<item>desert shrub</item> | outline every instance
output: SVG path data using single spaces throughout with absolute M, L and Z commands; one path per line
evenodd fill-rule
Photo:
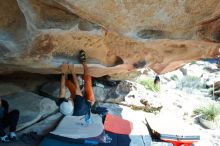
M 202 106 L 198 108 L 197 107 L 194 111 L 194 114 L 199 115 L 203 116 L 201 117 L 203 118 L 210 121 L 214 121 L 216 117 L 220 114 L 220 105 L 217 103 L 209 103 L 208 105 Z
M 193 61 L 189 64 L 192 65 L 197 64 L 197 62 L 195 61 Z
M 141 78 L 137 80 L 137 84 L 138 83 L 142 85 L 147 89 L 155 92 L 159 92 L 160 90 L 160 85 L 158 84 L 155 85 L 154 82 L 154 80 L 150 78 Z
M 178 81 L 178 76 L 176 75 L 172 75 L 171 78 L 171 80 Z
M 200 78 L 193 76 L 184 76 L 177 84 L 177 88 L 184 90 L 190 93 L 192 93 L 194 89 L 204 88 L 202 87 L 204 87 L 204 83 L 202 82 Z

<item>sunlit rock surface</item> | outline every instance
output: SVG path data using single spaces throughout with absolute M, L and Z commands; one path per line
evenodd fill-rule
M 77 74 L 82 72 L 82 66 L 79 64 L 77 56 L 79 50 L 83 49 L 86 51 L 91 74 L 96 77 L 126 73 L 138 68 L 149 67 L 158 73 L 163 73 L 174 70 L 179 67 L 188 62 L 202 58 L 216 57 L 219 55 L 220 41 L 220 0 L 173 0 L 167 1 L 153 0 L 155 1 L 147 0 L 83 0 L 79 1 L 75 0 L 10 0 L 0 1 L 0 56 L 0 73 L 6 73 L 16 71 L 26 71 L 46 74 L 51 73 L 55 74 L 60 72 L 58 68 L 63 61 L 75 64 Z

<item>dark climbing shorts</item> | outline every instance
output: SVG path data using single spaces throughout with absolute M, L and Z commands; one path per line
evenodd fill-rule
M 73 115 L 76 116 L 80 116 L 85 115 L 89 113 L 90 113 L 91 107 L 90 101 L 89 103 L 84 97 L 77 95 L 76 96 L 74 104 L 74 111 Z

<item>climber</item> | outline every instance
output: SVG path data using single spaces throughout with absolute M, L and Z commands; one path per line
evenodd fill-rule
M 154 81 L 154 87 L 152 89 L 157 92 L 161 91 L 160 90 L 160 77 L 157 75 L 156 74 Z
M 154 83 L 154 85 L 159 85 L 160 83 L 160 78 L 157 74 L 157 76 L 155 76 Z
M 90 110 L 92 105 L 94 104 L 95 100 L 93 93 L 92 86 L 92 82 L 90 74 L 89 76 L 88 68 L 86 62 L 86 58 L 85 53 L 82 49 L 79 54 L 80 56 L 80 62 L 82 63 L 84 70 L 84 77 L 83 75 L 84 83 L 84 92 L 85 94 L 83 95 L 80 89 L 80 87 L 77 76 L 76 75 L 74 70 L 74 66 L 69 64 L 62 64 L 61 67 L 62 76 L 61 77 L 61 86 L 59 99 L 58 104 L 60 107 L 60 112 L 65 115 L 72 115 L 76 116 L 89 115 L 86 117 L 90 117 Z M 66 98 L 65 93 L 65 85 L 67 86 L 71 94 L 72 95 L 68 98 Z M 68 73 L 71 72 L 72 76 L 72 80 L 68 79 L 66 81 L 66 74 Z
M 15 134 L 17 124 L 19 119 L 19 111 L 17 110 L 13 110 L 9 112 L 8 113 L 9 107 L 9 105 L 7 101 L 2 99 L 1 98 L 0 96 L 0 142 L 2 142 L 6 143 L 11 141 L 14 142 L 16 141 L 16 132 Z M 7 127 L 9 127 L 9 133 L 10 131 L 9 135 L 6 134 L 4 130 Z

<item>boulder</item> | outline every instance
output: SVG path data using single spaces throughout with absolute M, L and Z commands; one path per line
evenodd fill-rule
M 19 92 L 19 93 L 3 96 L 2 98 L 8 101 L 10 110 L 14 109 L 18 109 L 20 112 L 20 116 L 17 129 L 18 131 L 35 123 L 41 119 L 46 117 L 51 114 L 57 111 L 58 109 L 58 108 L 54 101 L 51 100 L 42 96 L 40 96 L 31 92 Z
M 3 96 L 16 93 L 19 92 L 21 92 L 23 89 L 20 87 L 12 83 L 7 83 L 3 82 L 5 83 L 0 83 L 0 96 Z
M 121 116 L 122 112 L 124 106 L 119 106 L 118 104 L 108 103 L 98 103 L 97 106 L 106 107 L 108 109 L 108 113 L 119 116 L 120 117 L 122 117 L 122 114 Z
M 56 81 L 52 81 L 54 82 L 48 82 L 43 85 L 40 90 L 40 92 L 43 96 L 52 97 L 50 98 L 55 98 L 59 97 L 60 89 L 60 82 Z M 70 93 L 67 87 L 66 88 L 66 97 L 70 97 Z
M 124 95 L 122 94 L 126 95 L 133 90 L 136 90 L 136 84 L 135 83 L 131 81 L 125 80 L 126 81 L 121 81 L 118 85 L 116 89 L 116 93 L 119 94 L 121 94 Z
M 63 116 L 62 114 L 58 112 L 58 113 L 55 114 L 50 116 L 45 119 L 44 119 L 41 121 L 29 127 L 22 131 L 22 133 L 28 133 L 33 131 L 38 133 L 37 134 L 45 136 L 46 135 L 54 129 L 58 124 L 62 118 Z
M 208 61 L 194 61 L 194 62 L 184 65 L 181 69 L 183 72 L 184 70 L 184 75 L 193 76 L 200 78 L 201 77 L 205 77 L 207 76 L 203 75 L 208 73 L 209 74 L 216 73 L 218 70 L 215 63 L 211 63 Z
M 122 81 L 115 87 L 111 87 L 105 86 L 105 88 L 99 87 L 93 87 L 93 89 L 96 99 L 97 103 L 98 102 L 117 103 L 129 106 L 131 105 L 134 106 L 141 107 L 146 106 L 140 101 L 144 100 L 148 107 L 151 108 L 156 108 L 161 107 L 161 105 L 158 98 L 157 97 L 157 93 L 155 93 L 151 91 L 145 89 L 145 87 L 139 84 L 132 81 L 129 81 L 125 80 L 127 81 Z
M 214 82 L 216 82 L 216 80 L 220 79 L 220 74 L 219 70 L 216 66 L 216 63 L 210 63 L 212 62 L 208 61 L 212 59 L 206 59 L 208 60 L 201 61 L 196 61 L 189 64 L 184 65 L 184 66 L 179 70 L 184 71 L 184 78 L 182 79 L 193 78 L 195 77 L 195 79 L 200 80 L 202 84 L 208 88 L 213 87 Z M 163 76 L 168 76 L 166 75 L 171 73 L 168 73 Z
M 96 99 L 97 102 L 120 102 L 124 100 L 124 96 L 121 95 L 125 93 L 117 93 L 116 88 L 117 86 L 117 84 L 115 84 L 116 87 L 108 86 L 110 85 L 105 85 L 101 83 L 95 82 L 95 85 L 93 85 L 93 89 L 94 95 Z M 57 98 L 59 96 L 60 86 L 60 82 L 48 82 L 41 87 L 40 91 L 41 95 L 53 98 Z M 70 97 L 70 93 L 67 87 L 66 90 L 66 96 L 69 97 Z M 82 92 L 84 92 L 84 88 L 83 87 Z M 108 82 L 107 80 L 106 82 Z
M 48 1 L 40 0 L 9 0 L 0 2 L 0 31 L 0 53 L 1 57 L 0 62 L 1 66 L 0 73 L 5 74 L 9 72 L 20 71 L 25 71 L 46 74 L 56 74 L 60 73 L 59 66 L 64 62 L 75 64 L 76 69 L 76 73 L 83 74 L 83 69 L 78 60 L 77 54 L 80 49 L 84 49 L 88 57 L 88 62 L 92 76 L 99 77 L 106 75 L 125 74 L 130 72 L 147 66 L 159 73 L 165 73 L 176 69 L 189 62 L 205 57 L 217 57 L 219 54 L 219 48 L 220 36 L 219 29 L 220 23 L 219 19 L 220 13 L 218 9 L 220 5 L 220 1 L 200 0 L 195 1 L 191 0 L 179 1 L 177 2 L 173 0 L 167 2 L 158 0 L 152 1 L 119 1 L 111 0 L 99 2 L 99 0 L 87 1 L 52 0 Z
M 117 87 L 116 89 L 116 93 L 121 96 L 124 97 L 124 103 L 128 105 L 143 106 L 145 106 L 142 101 L 143 101 L 148 104 L 146 105 L 150 108 L 155 108 L 162 107 L 160 102 L 158 98 L 157 99 L 158 95 L 159 94 L 152 91 L 148 90 L 147 91 L 143 85 L 130 81 L 122 81 Z
M 203 68 L 204 68 L 204 65 L 198 64 L 197 63 L 197 62 L 190 64 L 187 66 L 182 67 L 186 69 L 186 75 L 189 76 L 193 76 L 199 78 L 201 78 L 204 72 L 205 72 Z
M 128 96 L 131 92 L 136 90 L 136 86 L 139 85 L 131 81 L 127 81 L 127 80 L 125 81 L 121 81 L 118 83 L 115 82 L 113 86 L 112 85 L 110 86 L 106 84 L 108 83 L 103 83 L 102 86 L 97 86 L 97 85 L 93 87 L 94 94 L 96 98 L 96 101 L 100 102 L 104 102 L 119 103 L 125 101 L 126 96 Z M 105 81 L 108 82 L 110 81 Z M 133 95 L 136 96 L 138 95 Z M 131 96 L 133 96 L 132 94 Z
M 116 91 L 116 87 L 106 87 L 104 88 L 96 86 L 94 87 L 93 88 L 94 94 L 97 102 L 108 102 L 117 103 L 123 101 L 124 101 L 124 96 L 121 96 L 123 95 L 117 93 Z
M 106 100 L 107 93 L 106 92 L 107 89 L 103 87 L 96 86 L 92 88 L 94 89 L 93 90 L 96 101 L 101 101 L 102 102 Z

